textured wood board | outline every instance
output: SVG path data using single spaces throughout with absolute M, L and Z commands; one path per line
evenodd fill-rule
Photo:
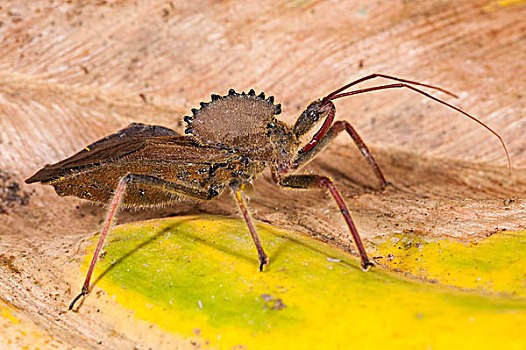
M 182 130 L 182 116 L 212 93 L 224 94 L 230 87 L 239 90 L 255 89 L 274 95 L 284 105 L 283 119 L 291 123 L 309 102 L 356 78 L 376 71 L 440 85 L 461 95 L 455 103 L 498 131 L 507 143 L 515 169 L 511 178 L 506 171 L 504 154 L 496 139 L 477 125 L 447 109 L 409 91 L 378 92 L 337 102 L 337 117 L 351 121 L 374 151 L 392 185 L 383 193 L 374 193 L 375 181 L 349 140 L 342 136 L 310 169 L 331 175 L 342 189 L 362 235 L 371 246 L 393 232 L 412 230 L 431 237 L 449 235 L 465 242 L 480 239 L 499 229 L 524 228 L 524 207 L 526 151 L 524 144 L 525 118 L 524 79 L 526 68 L 521 59 L 526 51 L 526 6 L 520 1 L 382 1 L 373 3 L 362 1 L 174 2 L 80 2 L 20 1 L 0 3 L 0 182 L 2 186 L 0 225 L 0 253 L 15 257 L 14 264 L 21 267 L 21 275 L 1 266 L 0 294 L 11 297 L 12 304 L 32 315 L 35 322 L 65 341 L 95 348 L 101 338 L 112 344 L 131 344 L 125 334 L 107 336 L 107 324 L 99 323 L 94 309 L 82 315 L 66 315 L 67 323 L 54 322 L 72 296 L 63 291 L 77 288 L 62 277 L 64 263 L 76 257 L 85 233 L 97 230 L 105 210 L 71 199 L 58 198 L 50 188 L 23 185 L 21 181 L 45 164 L 58 161 L 97 139 L 133 121 L 160 124 Z M 346 232 L 329 195 L 277 191 L 266 175 L 257 184 L 250 204 L 257 219 L 294 228 L 346 247 Z M 208 212 L 217 214 L 238 215 L 228 195 L 219 201 L 200 205 L 188 203 L 175 207 L 122 214 L 123 221 L 182 213 Z M 95 326 L 90 330 L 80 326 L 90 319 Z

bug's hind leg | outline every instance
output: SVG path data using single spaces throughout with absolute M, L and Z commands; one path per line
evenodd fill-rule
M 283 187 L 299 189 L 328 189 L 335 200 L 347 224 L 360 256 L 361 266 L 364 271 L 367 271 L 373 264 L 369 259 L 365 250 L 364 246 L 351 217 L 348 209 L 339 192 L 334 185 L 331 179 L 327 177 L 318 175 L 289 175 L 281 179 L 279 183 Z
M 295 159 L 292 166 L 293 169 L 297 169 L 308 163 L 314 158 L 334 140 L 342 131 L 346 131 L 351 137 L 362 154 L 367 160 L 375 175 L 381 184 L 380 190 L 384 190 L 387 185 L 385 178 L 379 166 L 368 148 L 352 125 L 346 121 L 336 121 L 327 131 L 319 141 L 311 148 L 306 151 L 299 153 Z
M 242 186 L 236 182 L 232 182 L 230 185 L 234 194 L 236 201 L 246 223 L 249 229 L 251 236 L 256 247 L 258 253 L 258 257 L 260 265 L 259 267 L 259 271 L 263 271 L 263 266 L 269 263 L 268 257 L 264 251 L 260 240 L 254 225 L 251 219 L 242 191 Z
M 91 261 L 81 292 L 77 295 L 69 306 L 69 310 L 72 310 L 76 302 L 83 296 L 89 294 L 90 281 L 99 255 L 106 237 L 127 187 L 130 183 L 146 185 L 160 188 L 167 192 L 175 193 L 198 199 L 206 200 L 211 198 L 214 194 L 204 190 L 185 186 L 180 184 L 160 179 L 154 176 L 134 174 L 128 174 L 121 179 L 116 189 L 107 214 L 99 240 Z

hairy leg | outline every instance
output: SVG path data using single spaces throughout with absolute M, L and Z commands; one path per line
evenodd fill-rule
M 328 189 L 335 200 L 347 224 L 360 256 L 361 266 L 364 271 L 368 270 L 373 265 L 367 255 L 360 237 L 350 215 L 349 211 L 340 194 L 334 185 L 331 179 L 327 177 L 318 175 L 290 175 L 281 179 L 279 183 L 282 187 L 301 189 Z
M 387 183 L 381 170 L 366 145 L 351 124 L 346 121 L 336 121 L 327 131 L 319 141 L 313 147 L 306 151 L 298 154 L 293 163 L 292 168 L 297 169 L 308 163 L 315 157 L 344 130 L 349 134 L 369 164 L 381 184 L 381 190 L 385 189 Z
M 90 282 L 94 269 L 105 239 L 110 228 L 118 208 L 128 185 L 132 183 L 158 187 L 168 192 L 176 193 L 203 200 L 209 199 L 210 193 L 204 190 L 188 187 L 172 182 L 160 179 L 154 176 L 144 175 L 130 174 L 125 176 L 121 179 L 115 192 L 109 208 L 97 246 L 92 258 L 81 292 L 75 298 L 69 306 L 69 310 L 73 309 L 76 302 L 83 296 L 89 293 Z
M 240 185 L 234 182 L 231 186 L 233 192 L 238 205 L 243 217 L 246 222 L 250 232 L 252 238 L 257 250 L 260 264 L 259 269 L 261 271 L 263 270 L 263 266 L 268 264 L 269 260 L 268 257 L 264 251 L 260 240 L 247 208 L 247 206 Z

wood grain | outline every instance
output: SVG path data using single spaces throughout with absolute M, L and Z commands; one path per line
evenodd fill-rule
M 17 273 L 0 264 L 0 295 L 66 348 L 121 348 L 138 343 L 156 347 L 168 344 L 155 343 L 154 336 L 142 341 L 125 332 L 112 331 L 111 312 L 87 304 L 80 314 L 62 313 L 83 278 L 70 272 L 78 266 L 88 233 L 97 230 L 105 210 L 68 198 L 58 198 L 50 188 L 22 185 L 22 181 L 47 163 L 56 162 L 132 122 L 164 125 L 182 131 L 182 116 L 214 93 L 224 94 L 230 89 L 263 91 L 284 105 L 283 119 L 291 124 L 309 103 L 352 80 L 370 73 L 380 72 L 440 86 L 459 94 L 459 100 L 436 94 L 476 116 L 500 133 L 508 146 L 515 171 L 509 176 L 503 151 L 495 137 L 466 118 L 409 90 L 378 92 L 337 101 L 337 117 L 351 122 L 374 152 L 391 185 L 384 193 L 376 192 L 374 178 L 349 139 L 343 136 L 308 169 L 332 176 L 344 194 L 363 237 L 371 247 L 392 233 L 407 230 L 432 237 L 452 236 L 461 241 L 479 240 L 497 230 L 525 228 L 526 152 L 523 137 L 526 127 L 525 95 L 526 7 L 523 1 L 354 1 L 157 1 L 122 1 L 28 1 L 6 2 L 0 5 L 0 203 L 0 252 L 21 271 Z M 257 182 L 250 205 L 258 220 L 297 229 L 348 249 L 347 232 L 328 194 L 277 191 L 267 175 Z M 219 201 L 201 205 L 186 203 L 169 208 L 121 214 L 121 222 L 182 213 L 238 214 L 229 195 Z M 169 339 L 188 347 L 188 341 Z

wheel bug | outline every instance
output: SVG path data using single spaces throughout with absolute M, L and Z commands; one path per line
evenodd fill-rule
M 362 93 L 395 88 L 406 88 L 423 95 L 464 115 L 481 125 L 497 137 L 504 148 L 510 169 L 511 164 L 508 152 L 501 136 L 488 126 L 464 111 L 414 86 L 419 86 L 440 91 L 455 97 L 452 93 L 438 87 L 382 74 L 372 74 L 352 82 L 311 103 L 291 127 L 275 117 L 281 113 L 281 104 L 274 104 L 274 96 L 266 98 L 264 93 L 256 95 L 254 90 L 237 94 L 232 88 L 225 96 L 211 95 L 211 102 L 201 102 L 201 109 L 192 109 L 192 116 L 183 117 L 187 125 L 184 136 L 166 127 L 132 123 L 127 127 L 88 146 L 73 156 L 55 164 L 46 166 L 28 179 L 26 183 L 39 182 L 53 186 L 60 196 L 71 195 L 95 202 L 111 203 L 81 291 L 71 303 L 70 310 L 79 298 L 88 294 L 93 270 L 116 212 L 120 205 L 131 207 L 148 207 L 176 201 L 181 197 L 206 201 L 217 197 L 226 187 L 230 187 L 257 249 L 260 272 L 269 261 L 249 214 L 243 192 L 264 169 L 270 166 L 274 182 L 283 187 L 301 189 L 324 189 L 329 191 L 339 208 L 359 253 L 362 270 L 366 270 L 373 265 L 368 256 L 345 202 L 331 179 L 323 175 L 292 174 L 307 164 L 343 131 L 347 132 L 368 162 L 384 190 L 387 183 L 379 166 L 356 130 L 346 121 L 334 121 L 335 111 L 333 100 Z M 349 87 L 374 78 L 384 78 L 397 82 L 345 92 Z M 299 140 L 323 119 L 322 125 L 309 142 L 302 146 Z

